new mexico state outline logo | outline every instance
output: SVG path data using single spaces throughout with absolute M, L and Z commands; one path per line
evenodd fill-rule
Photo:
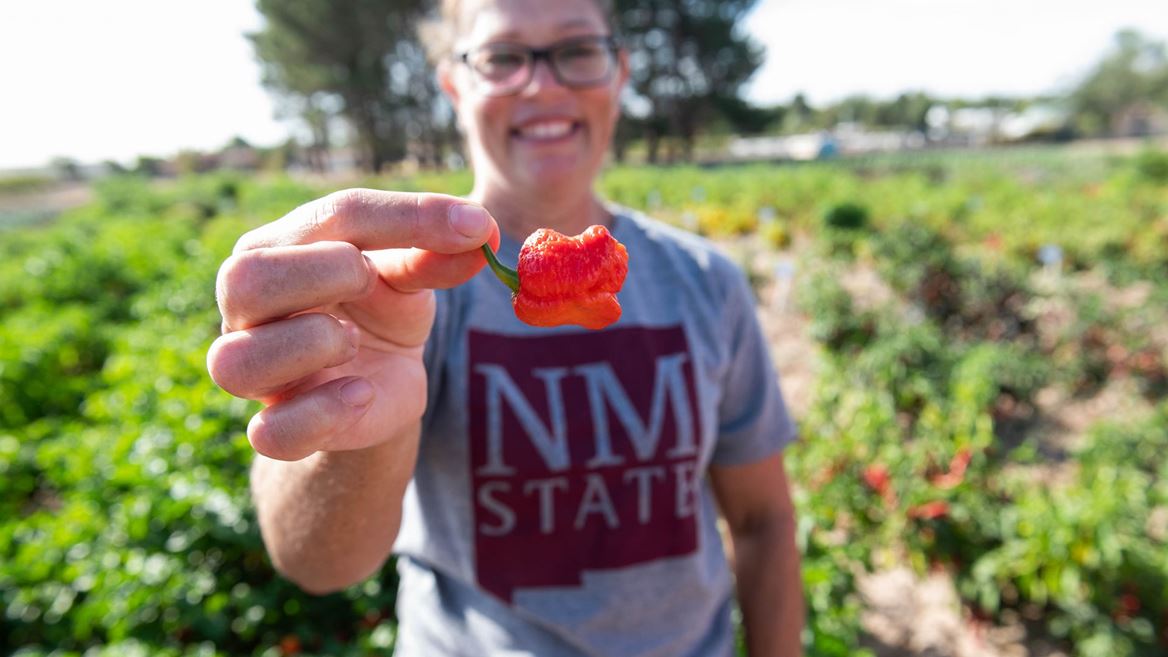
M 469 335 L 470 467 L 473 499 L 476 573 L 481 586 L 509 603 L 516 588 L 579 586 L 584 570 L 613 569 L 694 552 L 697 548 L 700 428 L 692 362 L 681 326 L 665 328 L 625 328 L 596 333 L 533 337 L 512 337 L 472 331 Z

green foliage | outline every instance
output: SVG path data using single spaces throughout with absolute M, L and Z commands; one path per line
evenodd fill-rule
M 853 353 L 868 343 L 876 331 L 877 316 L 870 312 L 857 312 L 852 297 L 839 283 L 837 270 L 826 269 L 812 273 L 801 280 L 797 295 L 800 308 L 812 318 L 809 328 L 810 336 L 833 352 Z
M 830 207 L 822 216 L 822 227 L 820 233 L 820 242 L 826 254 L 830 256 L 842 256 L 849 259 L 854 254 L 857 241 L 866 236 L 864 232 L 869 226 L 869 211 L 865 206 L 852 202 L 845 202 Z
M 1076 455 L 1079 466 L 1072 481 L 1059 487 L 1039 486 L 1015 476 L 995 487 L 1007 504 L 1000 503 L 977 521 L 993 543 L 959 578 L 961 593 L 987 611 L 996 612 L 1005 607 L 1026 604 L 1042 610 L 1052 634 L 1072 641 L 1078 655 L 1157 655 L 1163 653 L 1168 609 L 1168 517 L 1168 473 L 1158 456 L 1168 445 L 1168 407 L 1160 407 L 1153 416 L 1141 421 L 1101 425 L 1091 432 L 1084 447 Z
M 1076 656 L 1163 654 L 1168 606 L 1168 486 L 1163 328 L 1168 301 L 1160 227 L 1168 203 L 1154 155 L 1100 162 L 1037 149 L 989 158 L 881 160 L 783 167 L 612 169 L 599 184 L 607 197 L 684 226 L 749 243 L 750 258 L 793 246 L 802 250 L 797 299 L 822 350 L 817 387 L 787 461 L 795 487 L 808 616 L 807 655 L 856 655 L 862 634 L 856 579 L 864 570 L 905 563 L 950 571 L 970 612 L 983 617 L 1019 610 Z M 275 575 L 264 551 L 246 488 L 250 448 L 241 432 L 255 407 L 220 392 L 206 376 L 204 357 L 219 324 L 212 291 L 217 267 L 241 234 L 325 192 L 291 180 L 214 175 L 152 183 L 130 175 L 100 182 L 92 205 L 67 213 L 50 226 L 6 231 L 0 243 L 0 615 L 0 653 L 22 655 L 359 655 L 387 652 L 395 642 L 393 569 L 343 593 L 313 598 Z M 1044 464 L 1032 435 L 1005 436 L 1004 428 L 1048 387 L 1089 395 L 1099 387 L 1127 380 L 1157 405 L 1154 415 L 1095 427 L 1070 455 L 1062 477 L 1036 478 Z M 471 179 L 463 175 L 366 180 L 373 187 L 465 193 Z M 889 298 L 857 298 L 843 283 L 857 267 L 877 277 Z M 1053 280 L 1034 260 L 1039 246 L 1061 244 L 1068 262 Z M 822 258 L 833 231 L 850 233 L 847 258 Z M 1119 264 L 1138 295 L 1127 305 L 1114 303 Z M 866 217 L 823 221 L 850 203 Z M 1097 292 L 1078 291 L 1079 276 L 1096 286 Z
M 1139 177 L 1153 184 L 1168 184 L 1168 152 L 1148 148 L 1140 152 L 1135 161 L 1135 167 Z
M 861 639 L 860 618 L 862 606 L 856 590 L 856 574 L 847 557 L 830 538 L 816 529 L 815 524 L 804 519 L 799 525 L 796 538 L 802 561 L 803 582 L 806 604 L 806 624 L 804 652 L 808 657 L 868 657 L 871 653 L 857 648 Z M 807 503 L 804 498 L 796 501 L 801 508 Z
M 108 345 L 101 326 L 93 323 L 93 316 L 86 307 L 74 303 L 51 306 L 41 303 L 4 315 L 4 323 L 0 331 L 0 416 L 0 429 L 14 429 L 41 417 L 75 414 L 86 395 L 96 390 L 93 377 L 100 370 L 108 351 Z
M 392 609 L 396 584 L 392 571 L 341 594 L 310 597 L 274 573 L 262 546 L 247 491 L 247 469 L 252 453 L 241 432 L 254 408 L 219 391 L 205 374 L 205 353 L 219 326 L 212 290 L 216 270 L 238 236 L 251 225 L 288 210 L 312 193 L 301 186 L 210 177 L 183 181 L 169 190 L 127 178 L 102 184 L 95 205 L 64 218 L 50 230 L 30 232 L 5 245 L 17 266 L 5 271 L 0 340 L 0 604 L 0 652 L 22 654 L 270 655 L 295 644 L 302 654 L 356 655 L 393 646 Z
M 824 225 L 827 229 L 854 231 L 866 228 L 869 220 L 868 211 L 865 207 L 854 203 L 843 203 L 831 207 L 825 214 L 823 219 Z

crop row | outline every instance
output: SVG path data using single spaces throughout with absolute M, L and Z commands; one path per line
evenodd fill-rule
M 1168 474 L 1160 464 L 1168 431 L 1164 373 L 1164 277 L 1168 194 L 1154 153 L 1117 161 L 1028 156 L 998 164 L 956 159 L 728 169 L 616 169 L 600 183 L 610 198 L 713 236 L 752 235 L 759 250 L 793 246 L 801 252 L 799 299 L 823 352 L 820 382 L 789 460 L 797 486 L 812 655 L 851 655 L 861 639 L 855 578 L 864 571 L 902 562 L 951 572 L 972 615 L 992 619 L 1012 610 L 1030 617 L 1081 655 L 1161 654 L 1166 611 Z M 239 234 L 323 192 L 292 181 L 209 176 L 153 185 L 129 177 L 102 182 L 92 205 L 70 212 L 50 226 L 6 231 L 0 241 L 0 628 L 0 653 L 23 655 L 359 655 L 385 651 L 395 640 L 393 569 L 340 594 L 308 597 L 274 574 L 263 550 L 246 488 L 251 452 L 241 431 L 254 407 L 218 391 L 205 374 L 204 355 L 219 326 L 213 295 L 215 271 Z M 1065 455 L 1065 477 L 1044 484 L 1033 479 L 1047 456 L 1024 428 L 1035 420 L 1038 392 L 1052 387 L 1087 396 L 1118 381 L 1129 382 L 1152 411 L 1142 418 L 1100 426 Z M 890 291 L 888 304 L 867 307 L 839 284 L 842 270 L 873 270 Z M 366 181 L 366 185 L 465 193 L 466 175 Z M 1046 245 L 1057 245 L 1064 256 L 1057 269 L 1036 260 Z M 1108 290 L 1133 290 L 1136 301 L 1116 304 Z M 1098 274 L 1102 292 L 1077 283 Z

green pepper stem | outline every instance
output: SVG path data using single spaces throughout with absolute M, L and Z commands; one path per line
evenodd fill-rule
M 484 243 L 481 248 L 487 260 L 489 266 L 496 276 L 515 293 L 519 293 L 519 276 L 517 271 L 502 264 L 496 257 L 489 244 Z

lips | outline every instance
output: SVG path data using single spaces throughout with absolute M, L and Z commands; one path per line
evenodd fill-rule
M 544 119 L 528 121 L 512 129 L 511 135 L 529 141 L 544 142 L 555 141 L 563 139 L 573 135 L 581 129 L 582 125 L 579 121 L 559 118 L 555 119 Z

